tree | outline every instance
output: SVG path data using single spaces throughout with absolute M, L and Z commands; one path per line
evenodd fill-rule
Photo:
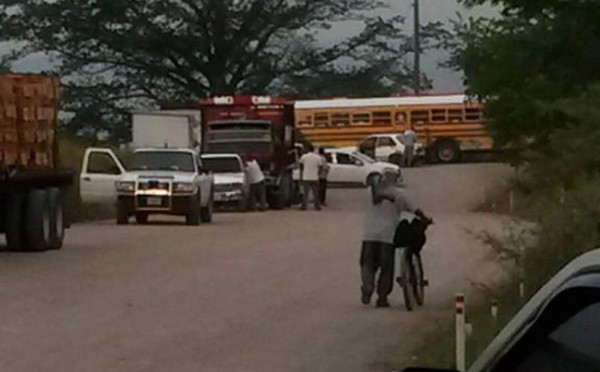
M 373 73 L 378 77 L 384 75 L 382 68 L 389 66 L 392 72 L 386 76 L 394 81 L 388 85 L 402 87 L 408 68 L 402 61 L 404 53 L 404 36 L 396 43 L 398 68 L 390 65 L 389 51 L 384 50 L 394 44 L 390 37 L 400 35 L 394 25 L 399 22 L 399 18 L 380 19 L 367 16 L 371 11 L 384 7 L 384 1 L 360 0 L 170 0 L 86 1 L 58 0 L 52 1 L 26 0 L 2 0 L 0 4 L 0 34 L 9 39 L 26 43 L 31 50 L 45 52 L 54 57 L 58 67 L 53 72 L 62 76 L 69 90 L 67 108 L 77 110 L 74 117 L 88 120 L 93 111 L 102 111 L 100 107 L 118 106 L 117 112 L 128 104 L 111 102 L 134 99 L 155 101 L 192 98 L 241 92 L 261 94 L 281 88 L 292 91 L 320 74 L 342 81 L 348 77 Z M 319 45 L 318 38 L 339 21 L 362 22 L 363 31 L 332 46 Z M 376 55 L 382 50 L 389 55 L 385 61 L 375 60 L 375 65 L 353 65 L 357 61 L 365 64 L 364 54 Z M 349 59 L 350 67 L 339 67 L 341 59 Z
M 490 118 L 489 127 L 499 145 L 510 143 L 523 147 L 546 145 L 552 133 L 569 123 L 563 111 L 557 109 L 555 102 L 579 95 L 587 90 L 591 84 L 600 80 L 600 23 L 596 22 L 600 14 L 600 2 L 593 0 L 566 1 L 558 0 L 536 0 L 528 1 L 506 0 L 468 0 L 466 5 L 475 5 L 488 2 L 502 7 L 502 17 L 494 19 L 472 19 L 459 23 L 455 30 L 459 40 L 453 44 L 454 50 L 452 62 L 464 71 L 469 92 L 486 102 L 486 115 Z

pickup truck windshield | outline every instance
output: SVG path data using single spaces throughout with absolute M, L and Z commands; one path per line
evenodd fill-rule
M 194 160 L 192 154 L 185 152 L 180 152 L 158 151 L 154 152 L 148 151 L 134 153 L 130 169 L 140 171 L 170 171 L 191 172 L 195 172 Z
M 240 161 L 234 157 L 228 158 L 223 157 L 223 158 L 202 158 L 203 164 L 205 169 L 214 173 L 238 173 L 242 172 Z

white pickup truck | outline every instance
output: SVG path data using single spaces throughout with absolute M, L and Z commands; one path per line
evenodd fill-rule
M 127 224 L 132 215 L 140 225 L 147 223 L 149 214 L 185 215 L 187 225 L 199 225 L 200 221 L 211 222 L 213 210 L 213 176 L 207 173 L 203 167 L 201 156 L 193 149 L 139 149 L 134 152 L 129 169 L 125 168 L 118 158 L 110 149 L 90 148 L 85 152 L 80 179 L 80 194 L 83 202 L 89 204 L 116 204 L 117 216 L 117 224 Z

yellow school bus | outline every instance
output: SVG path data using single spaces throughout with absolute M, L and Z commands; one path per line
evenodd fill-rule
M 418 136 L 419 142 L 426 146 L 432 156 L 443 162 L 450 162 L 458 159 L 462 152 L 476 150 L 490 150 L 493 144 L 490 136 L 486 133 L 481 104 L 469 101 L 467 96 L 460 94 L 451 95 L 430 95 L 377 98 L 343 99 L 296 101 L 295 106 L 296 126 L 310 142 L 317 146 L 338 147 L 357 146 L 359 142 L 372 135 L 392 133 L 400 134 L 412 127 Z

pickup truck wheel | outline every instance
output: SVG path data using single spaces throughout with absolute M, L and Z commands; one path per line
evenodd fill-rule
M 147 213 L 136 213 L 135 217 L 136 221 L 137 224 L 142 225 L 146 224 L 148 223 L 148 219 L 149 217 Z
M 62 248 L 65 234 L 65 226 L 63 202 L 63 194 L 61 190 L 57 188 L 53 188 L 48 190 L 48 201 L 50 217 L 50 233 L 49 248 L 52 249 L 57 250 Z
M 211 197 L 209 201 L 207 206 L 200 209 L 200 217 L 202 222 L 204 223 L 208 223 L 212 222 L 213 208 L 213 198 Z
M 32 251 L 38 251 L 36 252 L 47 250 L 50 246 L 50 239 L 51 223 L 49 203 L 49 194 L 47 190 L 43 189 L 34 189 L 29 192 L 27 204 L 26 228 L 27 236 L 27 248 Z
M 6 211 L 6 225 L 5 225 L 7 245 L 9 251 L 19 251 L 24 249 L 25 243 L 25 230 L 24 226 L 26 225 L 25 217 L 26 201 L 26 193 L 19 191 L 15 191 L 9 195 Z
M 198 226 L 200 223 L 200 202 L 199 198 L 197 198 L 194 203 L 192 207 L 192 210 L 186 216 L 186 224 L 190 226 Z
M 129 215 L 125 207 L 121 201 L 118 201 L 117 204 L 116 211 L 117 215 L 116 219 L 117 225 L 127 225 L 129 222 Z

